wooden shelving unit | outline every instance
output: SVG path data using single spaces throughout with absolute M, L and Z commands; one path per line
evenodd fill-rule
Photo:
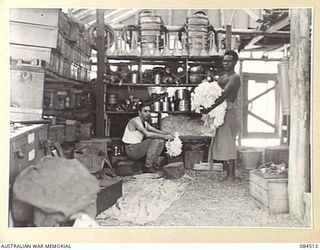
M 106 55 L 105 60 L 105 65 L 110 66 L 122 66 L 129 70 L 127 76 L 117 81 L 110 77 L 108 81 L 104 83 L 106 91 L 105 94 L 105 102 L 106 100 L 106 93 L 118 95 L 118 103 L 127 98 L 131 95 L 142 100 L 150 100 L 150 92 L 155 91 L 151 88 L 161 88 L 162 93 L 165 88 L 183 88 L 194 89 L 201 81 L 194 83 L 195 82 L 190 83 L 189 76 L 189 69 L 193 66 L 201 65 L 205 70 L 219 68 L 222 63 L 222 56 L 198 56 L 194 57 L 184 56 L 162 56 L 156 57 L 152 56 Z M 136 111 L 120 110 L 116 110 L 116 104 L 113 111 L 112 107 L 104 111 L 105 124 L 111 133 L 109 133 L 110 138 L 119 137 L 126 122 L 137 113 Z M 185 72 L 184 76 L 179 79 L 178 82 L 176 78 L 172 78 L 172 83 L 169 81 L 163 81 L 158 84 L 155 84 L 152 70 L 156 67 L 165 69 L 170 66 L 172 71 L 177 71 L 177 63 Z M 161 113 L 172 115 L 181 115 L 196 116 L 200 115 L 191 111 L 182 111 L 176 110 L 174 111 L 164 111 L 152 112 L 155 117 L 158 113 L 158 122 L 160 122 L 162 118 Z M 138 74 L 138 78 L 136 83 L 132 83 L 130 75 L 132 70 L 136 70 Z M 115 73 L 107 72 L 107 75 L 117 74 L 117 70 Z M 116 125 L 118 129 L 114 129 L 115 124 L 119 123 L 122 125 Z M 150 72 L 144 71 L 148 68 Z M 161 75 L 161 80 L 165 79 Z M 157 125 L 161 128 L 161 123 Z M 115 134 L 111 134 L 113 130 Z

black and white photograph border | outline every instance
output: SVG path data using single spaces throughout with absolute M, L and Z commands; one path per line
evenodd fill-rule
M 79 229 L 86 229 L 89 238 L 96 242 L 173 242 L 178 240 L 167 235 L 177 229 L 177 238 L 184 242 L 230 242 L 236 239 L 240 242 L 268 242 L 260 233 L 258 238 L 238 239 L 242 233 L 259 231 L 272 234 L 273 242 L 286 242 L 285 232 L 297 233 L 306 239 L 314 239 L 317 228 L 316 181 L 314 159 L 316 153 L 314 132 L 315 62 L 314 50 L 316 45 L 315 10 L 312 5 L 275 7 L 269 5 L 247 8 L 237 5 L 218 8 L 207 3 L 202 6 L 180 7 L 168 7 L 140 3 L 134 8 L 102 6 L 75 8 L 61 6 L 10 6 L 7 11 L 8 40 L 2 43 L 7 51 L 6 79 L 0 79 L 5 85 L 7 105 L 6 122 L 1 121 L 8 132 L 7 155 L 3 166 L 4 182 L 3 228 L 15 234 L 17 229 L 32 235 L 31 229 L 40 233 L 50 229 L 72 232 L 71 240 L 77 243 Z M 99 232 L 108 231 L 115 238 L 102 240 L 90 234 L 92 230 Z M 183 234 L 189 230 L 202 234 L 200 238 L 184 238 Z M 140 236 L 127 237 L 117 234 L 117 229 Z M 141 134 L 140 142 L 131 142 L 136 139 L 130 128 Z M 238 232 L 231 237 L 227 232 Z

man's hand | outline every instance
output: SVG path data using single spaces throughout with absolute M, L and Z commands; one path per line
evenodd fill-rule
M 166 134 L 168 135 L 165 135 L 165 139 L 167 140 L 171 140 L 169 141 L 174 140 L 174 136 L 170 134 Z
M 212 112 L 212 108 L 211 107 L 207 108 L 204 108 L 204 107 L 199 111 L 203 114 L 208 114 L 211 110 Z

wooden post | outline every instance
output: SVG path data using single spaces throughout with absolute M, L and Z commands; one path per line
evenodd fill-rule
M 232 25 L 228 24 L 227 26 L 226 24 L 226 51 L 231 50 L 232 36 Z
M 105 36 L 104 11 L 103 9 L 97 9 L 96 13 L 97 15 L 97 38 L 96 42 L 97 46 L 97 69 L 96 92 L 96 136 L 101 137 L 105 137 L 104 130 L 104 125 L 105 127 L 104 120 L 104 84 L 103 79 L 104 81 L 105 67 Z
M 307 175 L 309 167 L 309 149 L 310 143 L 309 139 L 310 121 L 310 110 L 309 106 L 310 102 L 310 74 L 309 70 L 310 66 L 310 35 L 311 13 L 311 9 L 292 9 L 290 27 L 291 25 L 291 34 L 289 74 L 291 107 L 291 119 L 290 123 L 291 127 L 289 152 L 289 178 L 288 182 L 289 204 L 289 212 L 297 218 L 299 219 L 303 219 L 304 213 L 304 203 L 303 198 L 304 194 L 307 190 Z

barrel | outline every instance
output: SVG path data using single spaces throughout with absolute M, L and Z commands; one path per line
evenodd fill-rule
M 147 48 L 149 43 L 155 44 L 157 40 L 157 35 L 158 37 L 161 35 L 161 31 L 163 22 L 161 16 L 155 13 L 153 13 L 149 11 L 145 11 L 139 14 L 140 35 L 142 44 L 142 48 L 143 50 Z
M 290 115 L 290 94 L 289 75 L 289 64 L 288 60 L 284 60 L 278 64 L 278 76 L 279 84 L 280 94 L 282 109 L 282 114 L 285 115 Z
M 186 23 L 187 43 L 189 51 L 189 54 L 194 55 L 199 55 L 201 50 L 203 49 L 207 49 L 209 48 L 208 37 L 208 32 L 209 20 L 205 13 L 201 12 L 197 12 L 192 15 L 188 17 L 187 16 Z

